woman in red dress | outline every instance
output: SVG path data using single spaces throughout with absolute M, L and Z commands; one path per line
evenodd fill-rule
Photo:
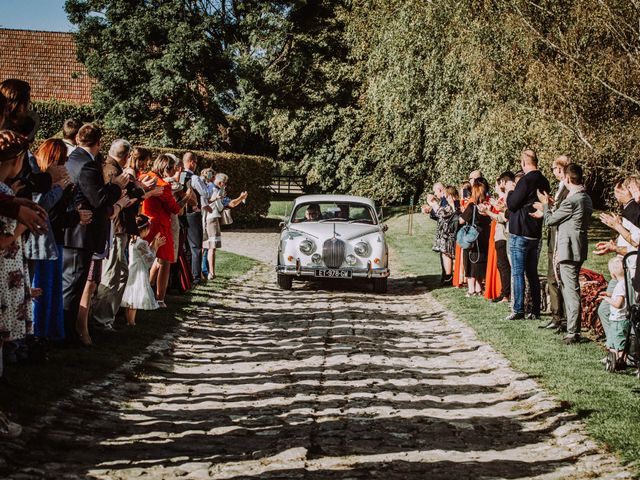
M 175 261 L 174 254 L 174 242 L 179 240 L 173 238 L 171 222 L 171 214 L 178 214 L 185 203 L 178 203 L 173 196 L 171 186 L 164 178 L 174 176 L 176 169 L 176 161 L 168 155 L 160 154 L 155 160 L 151 170 L 147 175 L 157 180 L 156 186 L 164 189 L 162 195 L 145 199 L 142 205 L 142 214 L 146 215 L 150 220 L 149 232 L 145 240 L 151 243 L 158 234 L 166 239 L 166 243 L 158 249 L 156 261 L 151 269 L 150 276 L 152 280 L 156 277 L 156 294 L 158 302 L 161 308 L 166 308 L 165 298 L 170 272 L 170 264 Z

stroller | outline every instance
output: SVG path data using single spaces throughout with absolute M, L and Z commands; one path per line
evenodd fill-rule
M 632 284 L 632 277 L 628 265 L 628 260 L 632 258 L 635 263 L 638 251 L 634 251 L 626 254 L 623 259 L 623 263 L 625 287 L 625 298 L 627 306 L 627 317 L 629 320 L 629 327 L 626 333 L 626 339 L 624 349 L 624 354 L 621 360 L 619 361 L 615 352 L 609 352 L 606 359 L 605 368 L 607 372 L 613 372 L 624 369 L 629 365 L 635 366 L 636 370 L 636 375 L 640 380 L 640 340 L 639 336 L 640 332 L 640 304 L 637 303 L 637 296 Z

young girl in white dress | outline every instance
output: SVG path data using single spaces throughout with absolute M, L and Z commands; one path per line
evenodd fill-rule
M 126 309 L 127 324 L 131 326 L 136 324 L 135 319 L 137 310 L 156 310 L 159 306 L 149 280 L 149 271 L 156 257 L 156 250 L 166 243 L 166 238 L 158 234 L 150 244 L 143 239 L 148 235 L 149 227 L 149 218 L 144 215 L 138 215 L 136 219 L 139 235 L 132 237 L 129 247 L 129 272 L 127 284 L 124 292 L 121 305 Z

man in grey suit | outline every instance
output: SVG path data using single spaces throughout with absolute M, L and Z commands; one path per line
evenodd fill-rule
M 564 310 L 563 299 L 559 284 L 556 275 L 554 264 L 557 230 L 556 226 L 548 226 L 547 251 L 548 262 L 547 275 L 547 284 L 549 292 L 550 302 L 550 309 L 552 316 L 551 321 L 546 325 L 539 328 L 563 330 L 565 328 L 564 321 Z M 553 160 L 552 170 L 555 177 L 559 183 L 558 188 L 554 196 L 553 203 L 550 211 L 554 211 L 568 195 L 569 191 L 564 182 L 564 171 L 567 165 L 571 163 L 569 157 L 562 155 Z
M 538 194 L 543 210 L 530 214 L 538 218 L 543 217 L 546 225 L 557 227 L 554 264 L 559 274 L 559 281 L 564 304 L 564 309 L 567 322 L 567 334 L 563 339 L 565 344 L 579 343 L 580 339 L 580 318 L 581 310 L 579 276 L 580 269 L 587 256 L 588 250 L 588 243 L 587 232 L 593 210 L 592 202 L 583 185 L 583 173 L 580 165 L 570 164 L 565 167 L 564 176 L 565 184 L 568 191 L 567 197 L 559 204 L 553 213 L 549 208 L 549 196 L 543 192 Z

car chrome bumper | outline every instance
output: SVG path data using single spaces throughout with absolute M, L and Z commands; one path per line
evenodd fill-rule
M 322 269 L 328 268 L 320 265 L 312 267 L 304 267 L 291 265 L 287 266 L 278 265 L 276 268 L 276 272 L 280 274 L 319 278 L 321 277 L 315 277 L 315 270 Z M 352 278 L 384 278 L 389 277 L 391 271 L 387 268 L 350 268 L 348 267 L 340 270 L 350 270 L 352 273 Z

